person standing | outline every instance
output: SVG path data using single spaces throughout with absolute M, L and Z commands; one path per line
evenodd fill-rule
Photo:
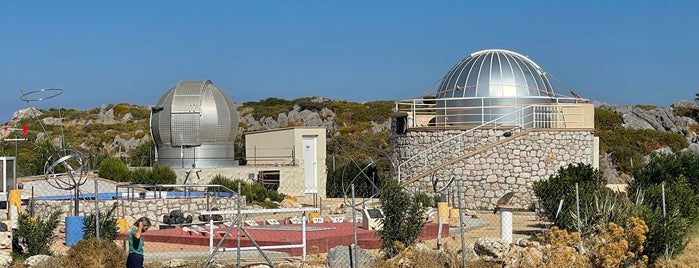
M 134 223 L 134 227 L 129 233 L 128 239 L 129 249 L 129 253 L 127 258 L 126 267 L 129 268 L 143 268 L 144 256 L 143 250 L 144 244 L 142 237 L 142 233 L 146 232 L 151 225 L 150 220 L 146 217 L 141 217 Z

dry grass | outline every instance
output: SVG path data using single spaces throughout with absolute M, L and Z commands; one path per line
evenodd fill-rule
M 656 266 L 661 267 L 688 268 L 693 267 L 697 267 L 699 264 L 699 232 L 695 230 L 695 234 L 692 239 L 682 253 L 674 259 L 670 260 L 668 263 L 664 263 L 664 261 L 661 261 L 656 264 Z

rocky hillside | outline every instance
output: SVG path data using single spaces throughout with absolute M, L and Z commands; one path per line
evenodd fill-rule
M 27 124 L 29 128 L 28 140 L 33 142 L 18 142 L 19 160 L 37 158 L 36 141 L 49 137 L 56 147 L 63 141 L 89 155 L 96 156 L 95 162 L 104 157 L 111 156 L 138 158 L 135 154 L 148 155 L 151 145 L 149 125 L 150 107 L 125 104 L 105 104 L 98 108 L 82 111 L 71 109 L 53 109 L 37 111 L 36 117 L 29 108 L 15 112 L 8 126 L 20 126 Z M 628 177 L 634 161 L 638 164 L 643 162 L 643 157 L 655 151 L 669 151 L 688 150 L 699 154 L 699 106 L 693 102 L 681 101 L 666 108 L 646 105 L 604 106 L 596 109 L 596 134 L 601 137 L 601 168 L 611 182 L 624 181 L 624 173 Z M 352 152 L 351 148 L 374 147 L 387 152 L 388 141 L 389 119 L 393 101 L 379 101 L 367 103 L 356 103 L 319 97 L 310 97 L 293 100 L 269 99 L 245 103 L 238 108 L 240 118 L 239 133 L 293 126 L 317 126 L 326 128 L 337 141 L 328 144 L 330 150 Z M 0 151 L 1 155 L 14 155 L 14 144 L 3 143 Z M 15 131 L 0 131 L 0 138 L 11 138 L 22 134 Z M 244 144 L 243 135 L 239 135 L 240 144 Z M 376 156 L 359 156 L 369 159 Z M 622 144 L 631 140 L 632 145 Z
M 699 125 L 696 121 L 699 117 L 699 107 L 696 103 L 685 101 L 679 101 L 668 107 L 662 107 L 647 105 L 605 106 L 598 108 L 596 112 L 596 133 L 600 138 L 602 145 L 600 161 L 600 168 L 610 182 L 623 182 L 629 178 L 631 170 L 647 161 L 648 155 L 654 152 L 660 152 L 669 153 L 679 151 L 689 151 L 699 154 Z M 605 115 L 607 110 L 617 115 L 618 119 L 610 119 Z M 618 129 L 613 126 L 617 125 L 622 129 Z

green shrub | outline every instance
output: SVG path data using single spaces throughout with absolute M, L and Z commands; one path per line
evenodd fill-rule
M 387 178 L 382 180 L 379 197 L 385 217 L 380 220 L 383 225 L 382 229 L 378 233 L 381 238 L 382 243 L 381 248 L 387 258 L 391 258 L 395 256 L 404 249 L 414 244 L 427 220 L 423 216 L 427 207 L 415 197 L 406 192 L 399 184 L 397 180 Z
M 651 153 L 656 150 L 666 146 L 676 152 L 688 146 L 686 138 L 681 134 L 645 129 L 640 130 L 620 128 L 613 130 L 599 130 L 594 133 L 600 137 L 600 151 L 604 153 L 611 153 L 612 160 L 619 170 L 627 174 L 632 172 L 631 160 L 636 166 L 632 168 L 637 168 L 644 163 L 643 158 L 646 155 Z
M 252 115 L 255 119 L 260 120 L 265 117 L 273 117 L 275 120 L 280 113 L 286 113 L 292 110 L 294 106 L 293 102 L 288 100 L 281 99 L 275 98 L 268 98 L 258 102 L 250 102 L 244 103 L 244 107 L 253 107 Z
M 629 184 L 628 190 L 632 198 L 641 195 L 644 200 L 644 208 L 640 216 L 647 222 L 650 229 L 644 252 L 653 261 L 663 256 L 667 244 L 672 257 L 682 252 L 697 225 L 699 225 L 699 198 L 697 194 L 699 189 L 699 156 L 688 152 L 673 154 L 653 154 L 648 164 L 634 173 L 634 179 Z M 663 202 L 662 189 L 665 184 L 665 206 L 667 218 L 663 218 Z
M 441 199 L 439 195 L 430 195 L 426 193 L 422 192 L 417 194 L 416 193 L 415 198 L 416 202 L 420 202 L 421 203 L 426 207 L 437 207 L 438 202 L 441 202 Z
M 580 204 L 592 204 L 595 200 L 595 193 L 600 192 L 607 191 L 606 182 L 598 170 L 594 169 L 591 165 L 583 164 L 571 164 L 560 169 L 557 175 L 549 177 L 549 180 L 542 180 L 534 183 L 533 188 L 535 194 L 539 199 L 544 210 L 544 215 L 558 227 L 570 231 L 577 231 L 577 221 L 571 212 L 576 213 L 576 199 L 575 184 L 578 183 Z M 560 212 L 556 218 L 560 200 L 564 200 Z
M 45 255 L 52 255 L 51 248 L 50 248 L 55 238 L 54 232 L 58 226 L 60 221 L 60 217 L 63 213 L 60 209 L 52 212 L 46 220 L 45 220 L 40 217 L 30 217 L 28 213 L 20 213 L 18 219 L 18 228 L 14 233 L 18 242 L 23 248 L 12 247 L 14 251 L 26 257 L 42 254 Z
M 594 113 L 595 127 L 596 131 L 603 130 L 614 130 L 618 129 L 623 128 L 623 120 L 621 116 L 610 109 L 606 107 L 596 108 Z
M 118 227 L 116 219 L 114 214 L 117 204 L 115 203 L 110 209 L 105 212 L 99 211 L 98 210 L 99 229 L 99 239 L 102 239 L 110 241 L 114 241 L 118 233 Z M 83 231 L 84 235 L 83 238 L 97 238 L 97 225 L 95 220 L 94 214 L 89 214 L 84 218 L 83 223 L 84 224 Z
M 666 217 L 663 217 L 662 204 L 652 204 L 660 202 L 650 202 L 644 206 L 642 211 L 639 216 L 647 222 L 650 229 L 644 244 L 644 254 L 648 256 L 651 262 L 663 258 L 666 245 L 671 258 L 672 257 L 679 255 L 684 249 L 692 236 L 692 231 L 696 225 L 696 214 L 693 216 L 686 216 L 687 212 L 681 210 L 681 207 L 686 207 L 686 205 L 677 205 L 677 203 L 683 203 L 688 204 L 691 202 L 696 202 L 697 198 L 685 182 L 679 182 L 666 186 L 666 198 L 673 196 L 678 196 L 672 200 L 667 200 Z M 646 202 L 655 199 L 660 200 L 660 186 L 656 185 L 651 187 L 651 194 L 646 193 Z M 697 208 L 690 208 L 691 213 L 696 213 Z M 680 198 L 688 198 L 686 203 L 682 200 L 676 200 Z
M 680 152 L 675 154 L 662 154 L 656 153 L 651 155 L 649 162 L 641 169 L 634 172 L 634 180 L 629 184 L 630 190 L 634 190 L 657 184 L 664 182 L 669 182 L 676 181 L 681 177 L 685 178 L 695 192 L 699 193 L 699 156 L 690 152 Z
M 246 181 L 241 179 L 231 180 L 220 174 L 216 174 L 208 184 L 216 184 L 224 186 L 233 191 L 238 193 L 238 182 L 240 182 L 241 186 L 240 194 L 246 196 L 246 200 L 251 203 L 254 202 L 264 207 L 271 208 L 276 207 L 276 204 L 271 203 L 272 201 L 276 202 L 280 202 L 284 199 L 285 195 L 276 191 L 271 189 L 267 189 L 258 183 L 249 183 Z M 219 191 L 222 189 L 215 189 L 215 187 L 209 187 L 207 191 Z M 265 202 L 268 197 L 270 202 Z
M 673 107 L 673 114 L 677 116 L 682 116 L 689 117 L 695 120 L 699 120 L 699 109 L 698 109 L 691 105 L 684 105 L 680 106 L 677 106 Z
M 634 106 L 637 107 L 646 111 L 650 111 L 655 109 L 659 106 L 654 105 L 640 104 Z
M 150 169 L 144 168 L 137 168 L 131 171 L 131 173 L 130 178 L 131 176 L 131 182 L 137 184 L 150 184 L 154 181 L 153 177 L 153 173 Z
M 102 161 L 99 167 L 98 173 L 100 177 L 120 182 L 126 182 L 130 180 L 130 171 L 126 165 L 120 158 L 111 157 Z
M 175 184 L 177 179 L 177 175 L 171 167 L 159 164 L 152 167 L 152 184 Z

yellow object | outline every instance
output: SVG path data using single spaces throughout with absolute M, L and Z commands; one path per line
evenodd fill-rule
M 11 224 L 11 228 L 13 229 L 17 229 L 19 224 L 18 221 L 19 215 L 21 212 L 21 190 L 10 190 L 9 193 L 8 200 L 9 216 L 8 214 Z
M 316 218 L 320 217 L 320 213 L 318 212 L 309 212 L 309 220 L 312 222 L 314 218 Z
M 126 223 L 126 219 L 122 218 L 118 218 L 116 221 L 120 232 L 126 232 L 127 230 Z
M 455 208 L 451 208 L 449 212 L 449 217 L 452 218 L 458 218 L 459 216 L 459 209 Z
M 290 201 L 298 202 L 298 201 L 296 196 L 288 195 L 284 197 L 286 198 L 284 199 L 292 200 Z
M 441 224 L 447 223 L 449 218 L 449 210 L 450 210 L 449 206 L 447 202 L 438 202 L 438 217 L 441 217 Z
M 9 205 L 12 206 L 17 206 L 17 211 L 21 211 L 21 190 L 10 190 L 9 193 Z

